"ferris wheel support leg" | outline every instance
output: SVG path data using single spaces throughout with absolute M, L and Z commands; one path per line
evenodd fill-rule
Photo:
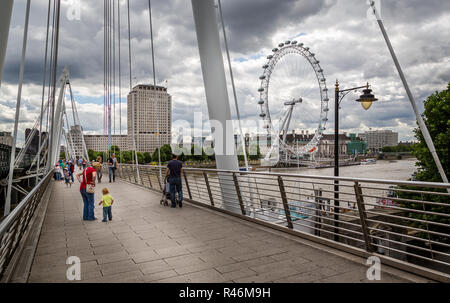
M 231 155 L 227 154 L 226 151 L 231 148 L 230 143 L 234 151 L 234 136 L 232 132 L 227 131 L 227 121 L 231 121 L 231 112 L 228 95 L 227 88 L 224 65 L 221 48 L 217 16 L 214 0 L 192 0 L 192 5 L 197 37 L 205 90 L 209 115 L 209 119 L 219 121 L 222 125 L 222 133 L 217 136 L 223 140 L 223 150 L 215 150 L 216 154 L 216 161 L 217 169 L 238 171 L 239 167 L 236 152 Z M 239 203 L 235 188 L 224 183 L 229 183 L 232 179 L 225 181 L 229 176 L 223 176 L 218 178 L 221 185 L 223 198 L 231 204 Z M 228 210 L 236 212 L 236 207 L 224 206 Z M 217 143 L 214 148 L 217 149 Z

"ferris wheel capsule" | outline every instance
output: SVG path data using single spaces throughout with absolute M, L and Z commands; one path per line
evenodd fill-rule
M 278 50 L 278 48 L 273 48 L 272 50 L 273 52 L 277 52 Z
M 295 40 L 290 43 L 295 45 L 296 43 L 297 45 L 297 40 L 296 42 Z
M 260 105 L 263 105 L 265 103 L 263 102 L 265 101 L 262 100 L 258 101 L 259 106 Z
M 263 80 L 267 77 L 265 75 L 261 75 L 259 78 L 261 80 Z
M 280 48 L 284 46 L 284 43 L 280 43 L 278 46 L 279 48 L 280 46 Z
M 266 58 L 270 60 L 271 59 L 273 58 L 273 55 L 268 55 Z
M 265 113 L 261 113 L 260 116 L 262 118 L 266 117 L 266 114 Z
M 262 66 L 263 69 L 265 69 L 269 67 L 266 63 L 265 65 Z
M 289 45 L 291 43 L 288 39 L 286 42 L 285 40 L 285 45 Z
M 262 88 L 261 86 L 258 90 L 258 92 L 263 92 L 264 90 L 263 86 Z

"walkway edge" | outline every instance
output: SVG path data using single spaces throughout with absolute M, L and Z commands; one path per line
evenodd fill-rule
M 21 242 L 18 247 L 16 252 L 10 262 L 1 282 L 4 283 L 27 283 L 31 270 L 38 243 L 40 238 L 42 226 L 44 222 L 50 196 L 53 190 L 54 183 L 52 180 L 44 194 L 26 233 L 25 233 Z
M 450 276 L 421 266 L 411 266 L 411 264 L 376 253 L 369 253 L 362 249 L 360 249 L 341 243 L 335 243 L 334 241 L 293 230 L 277 225 L 253 218 L 249 217 L 193 200 L 184 197 L 184 201 L 201 208 L 217 212 L 233 217 L 238 218 L 275 231 L 281 232 L 285 236 L 293 236 L 297 241 L 300 239 L 312 242 L 316 245 L 306 244 L 319 249 L 330 252 L 330 248 L 337 251 L 333 253 L 343 257 L 340 253 L 347 253 L 357 258 L 367 258 L 371 256 L 375 256 L 379 257 L 383 265 L 391 267 L 386 272 L 413 282 L 427 282 L 422 279 L 431 280 L 437 282 L 450 283 Z M 154 192 L 160 193 L 162 191 L 153 189 L 143 185 L 137 184 L 121 179 L 120 181 Z M 352 261 L 365 264 L 362 259 Z M 317 245 L 325 245 L 326 249 L 315 246 Z M 410 278 L 404 276 L 406 273 Z M 412 276 L 416 274 L 419 278 Z

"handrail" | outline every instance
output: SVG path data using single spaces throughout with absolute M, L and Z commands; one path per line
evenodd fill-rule
M 0 280 L 21 241 L 24 235 L 28 230 L 29 225 L 44 193 L 45 192 L 53 174 L 52 170 L 34 187 L 0 224 Z
M 215 169 L 205 168 L 183 168 L 184 170 L 191 171 L 197 171 L 204 172 L 202 171 L 213 172 L 236 173 L 242 174 L 257 175 L 278 176 L 306 178 L 324 180 L 336 180 L 341 181 L 370 183 L 389 184 L 395 184 L 409 186 L 421 187 L 444 188 L 450 188 L 450 183 L 429 182 L 419 181 L 405 181 L 401 180 L 379 179 L 363 178 L 327 176 L 296 174 L 291 173 L 269 172 L 248 171 L 230 170 Z M 138 164 L 142 167 L 163 168 L 167 168 L 164 166 L 159 166 Z M 120 164 L 123 165 L 135 165 L 133 164 Z
M 349 177 L 319 176 L 277 172 L 267 172 L 224 170 L 205 168 L 184 168 L 183 187 L 189 194 L 189 201 L 266 225 L 336 247 L 359 254 L 363 251 L 370 255 L 376 255 L 392 265 L 442 281 L 450 282 L 450 258 L 447 250 L 450 242 L 450 225 L 447 221 L 450 211 L 450 195 L 441 189 L 450 189 L 450 183 L 423 182 Z M 160 191 L 161 187 L 156 180 L 163 180 L 162 171 L 163 166 L 139 165 L 142 169 L 142 181 L 139 185 Z M 128 166 L 133 168 L 134 164 L 119 164 L 119 177 L 131 183 L 136 183 Z M 338 191 L 334 190 L 334 180 L 341 181 Z M 336 192 L 345 197 L 334 201 Z M 230 192 L 230 187 L 235 189 Z

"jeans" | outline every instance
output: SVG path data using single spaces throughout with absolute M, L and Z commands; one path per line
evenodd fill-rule
M 111 182 L 111 178 L 112 176 L 112 181 L 116 182 L 115 181 L 115 176 L 116 168 L 114 167 L 110 167 L 108 168 L 109 172 L 109 182 Z
M 83 210 L 83 220 L 93 220 L 95 219 L 94 212 L 94 193 L 88 193 L 87 194 L 86 189 L 81 189 L 80 193 L 81 193 L 83 200 L 84 205 Z
M 102 175 L 102 170 L 100 169 L 95 170 L 97 171 L 97 178 L 99 183 L 101 183 Z
M 175 192 L 178 192 L 178 200 L 181 202 L 183 200 L 182 191 L 182 186 L 181 177 L 169 177 L 170 190 L 170 194 L 172 207 L 176 207 L 175 196 Z
M 70 171 L 69 176 L 71 179 L 72 183 L 74 183 L 74 179 L 72 171 L 71 173 Z
M 107 206 L 109 207 L 103 207 L 103 221 L 106 222 L 107 220 L 107 216 L 111 222 L 112 218 L 112 206 Z

